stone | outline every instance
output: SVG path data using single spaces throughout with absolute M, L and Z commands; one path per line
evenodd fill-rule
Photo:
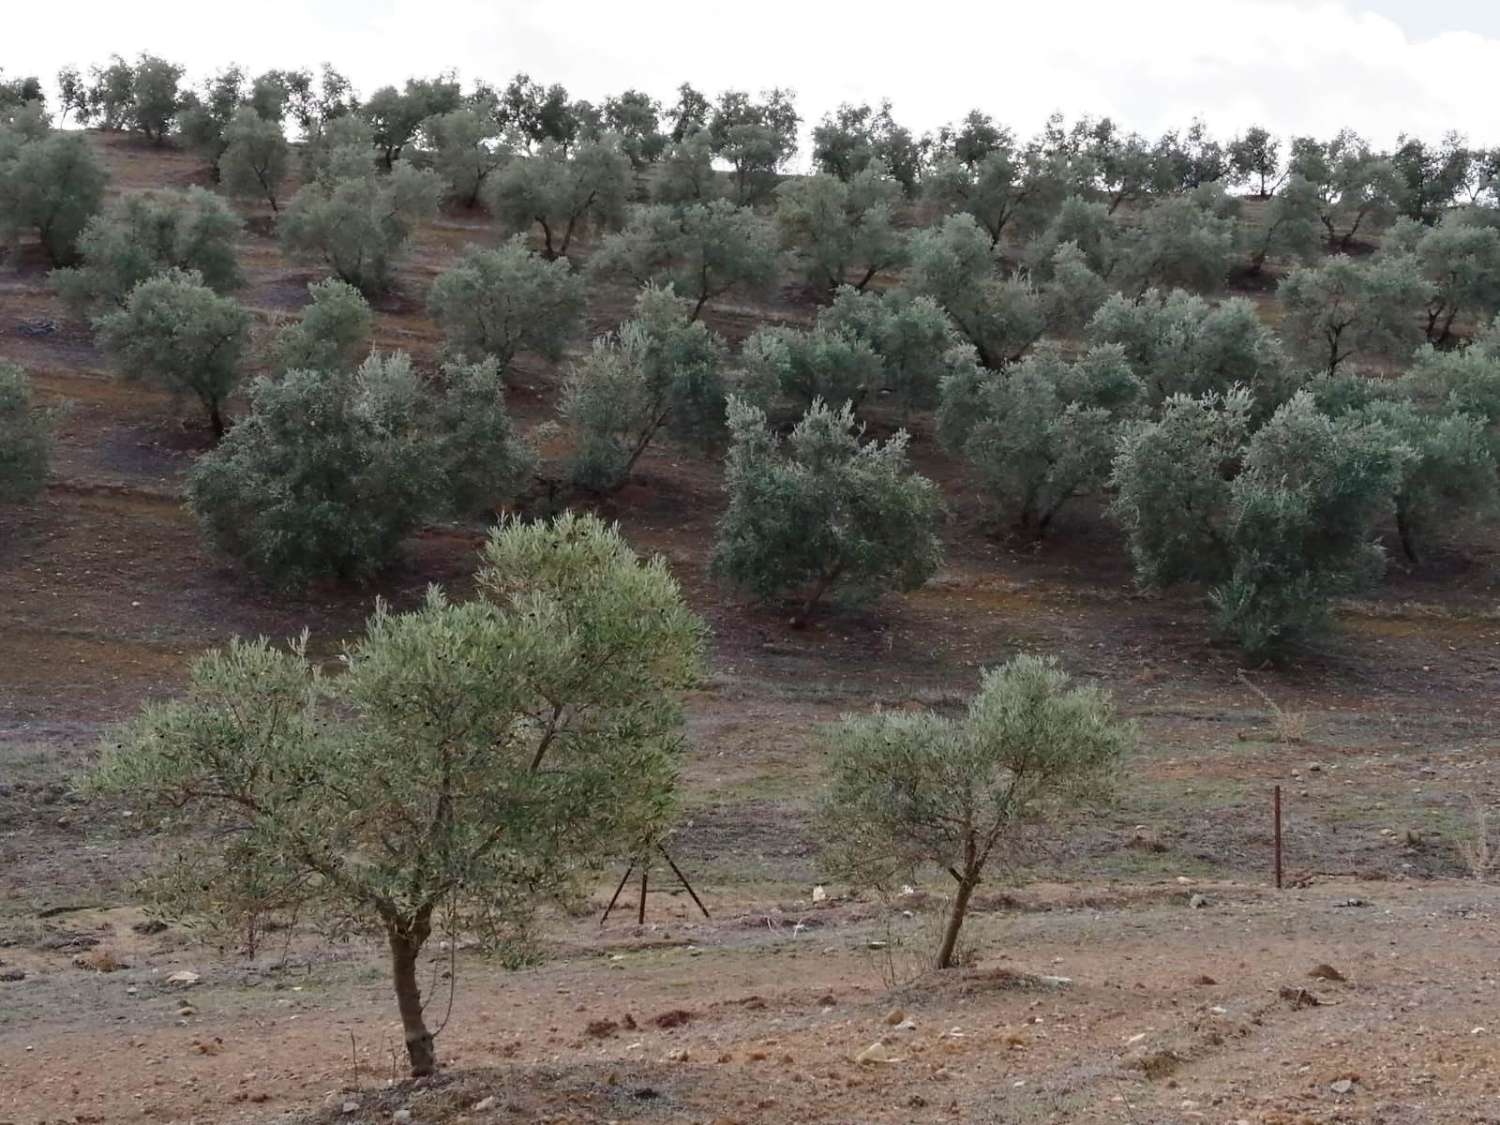
M 414 1120 L 411 1111 L 407 1109 L 399 1109 L 393 1112 L 392 1119 L 393 1125 L 407 1125 Z
M 856 1055 L 854 1062 L 861 1065 L 874 1065 L 894 1063 L 898 1060 L 891 1055 L 888 1049 L 882 1041 L 877 1040 Z
M 1330 1086 L 1330 1090 L 1337 1095 L 1347 1095 L 1352 1091 L 1354 1084 L 1352 1080 L 1346 1077 L 1334 1081 Z
M 497 1104 L 497 1100 L 495 1096 L 487 1096 L 474 1104 L 472 1108 L 473 1112 L 485 1112 L 494 1109 Z
M 899 1008 L 894 1008 L 885 1017 L 884 1021 L 887 1025 L 894 1026 L 900 1024 L 906 1018 L 903 1010 Z
M 165 983 L 176 986 L 189 987 L 198 983 L 201 979 L 200 974 L 189 970 L 180 970 L 169 975 L 166 979 Z
M 815 885 L 812 891 L 812 902 L 819 903 L 826 901 L 827 897 L 827 893 L 825 889 L 822 885 Z
M 1205 895 L 1199 894 L 1193 894 L 1189 900 L 1189 907 L 1193 909 L 1201 909 L 1210 905 L 1210 901 Z
M 349 1115 L 355 1113 L 360 1109 L 360 1102 L 351 1099 L 342 1103 L 340 1112 L 345 1115 Z

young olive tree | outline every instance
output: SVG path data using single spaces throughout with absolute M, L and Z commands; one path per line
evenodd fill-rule
M 1331 375 L 1349 360 L 1387 356 L 1401 360 L 1408 358 L 1421 339 L 1420 311 L 1433 297 L 1435 286 L 1423 276 L 1417 260 L 1406 253 L 1360 261 L 1338 256 L 1318 266 L 1303 267 L 1290 272 L 1278 286 L 1278 300 L 1282 308 L 1281 332 L 1299 358 Z
M 453 605 L 436 589 L 413 613 L 395 614 L 380 604 L 362 637 L 347 648 L 343 675 L 324 679 L 300 642 L 283 652 L 264 640 L 239 641 L 198 658 L 182 697 L 148 705 L 114 736 L 92 780 L 94 789 L 130 800 L 162 837 L 164 857 L 152 886 L 160 907 L 178 914 L 222 916 L 246 908 L 344 924 L 381 936 L 390 951 L 392 980 L 412 1075 L 429 1075 L 438 1068 L 433 1032 L 424 1019 L 419 959 L 433 932 L 469 933 L 494 942 L 523 931 L 541 899 L 562 891 L 613 852 L 636 846 L 662 827 L 670 813 L 683 728 L 680 696 L 699 676 L 704 632 L 661 560 L 640 562 L 616 532 L 591 518 L 567 515 L 547 524 L 506 523 L 494 532 L 484 552 L 477 601 Z
M 194 271 L 210 289 L 222 293 L 244 285 L 234 246 L 242 227 L 240 219 L 221 198 L 196 186 L 182 191 L 132 193 L 113 200 L 86 225 L 79 241 L 80 265 L 53 273 L 52 280 L 64 300 L 79 316 L 97 316 L 121 308 L 139 283 L 168 270 Z
M 470 245 L 457 262 L 435 279 L 428 298 L 429 313 L 445 333 L 448 345 L 455 354 L 470 357 L 493 356 L 505 371 L 519 351 L 531 351 L 553 360 L 559 359 L 567 341 L 576 329 L 584 309 L 584 281 L 564 258 L 548 260 L 529 251 L 524 236 L 518 235 L 493 250 Z
M 1500 230 L 1472 220 L 1461 213 L 1449 213 L 1429 227 L 1407 217 L 1399 218 L 1387 233 L 1379 253 L 1383 256 L 1414 255 L 1422 274 L 1432 285 L 1423 313 L 1427 340 L 1440 348 L 1452 339 L 1455 320 L 1472 317 L 1486 323 L 1500 310 Z
M 292 589 L 324 577 L 354 583 L 370 578 L 391 563 L 402 540 L 426 520 L 471 512 L 480 503 L 514 495 L 530 471 L 532 456 L 514 436 L 504 414 L 499 375 L 493 364 L 446 369 L 446 400 L 437 400 L 404 354 L 373 355 L 355 370 L 295 370 L 274 381 L 262 377 L 251 386 L 249 411 L 219 446 L 196 463 L 189 478 L 189 501 L 204 530 L 219 549 L 271 584 Z
M 721 199 L 677 208 L 659 205 L 641 208 L 626 228 L 604 240 L 590 261 L 590 270 L 596 277 L 625 276 L 639 285 L 671 286 L 677 295 L 694 302 L 692 317 L 696 319 L 709 301 L 718 299 L 735 289 L 758 291 L 771 287 L 779 274 L 780 258 L 773 225 L 752 210 Z
M 243 358 L 249 342 L 250 313 L 232 298 L 221 296 L 205 285 L 198 273 L 173 269 L 156 275 L 135 286 L 122 308 L 95 320 L 99 343 L 125 379 L 151 383 L 176 395 L 189 394 L 197 398 L 206 411 L 215 439 L 224 436 L 227 426 L 222 410 L 243 373 Z
M 882 360 L 868 341 L 821 323 L 809 331 L 782 326 L 763 327 L 746 339 L 739 356 L 746 396 L 767 403 L 779 394 L 793 402 L 799 411 L 805 411 L 818 401 L 845 404 L 856 410 L 885 383 Z
M 1257 199 L 1269 199 L 1281 181 L 1280 142 L 1261 126 L 1252 126 L 1229 144 L 1227 152 L 1232 181 L 1237 184 L 1253 185 Z
M 960 933 L 975 889 L 1027 826 L 1053 819 L 1072 808 L 1106 795 L 1115 768 L 1134 742 L 1134 729 L 1116 718 L 1108 696 L 1097 688 L 1076 686 L 1054 659 L 1022 654 L 985 673 L 964 717 L 955 720 L 930 712 L 890 712 L 847 718 L 828 734 L 828 782 L 819 807 L 827 860 L 834 872 L 863 884 L 891 889 L 931 866 L 955 879 L 954 896 L 935 963 L 939 970 L 953 967 Z
M 274 212 L 279 212 L 278 193 L 287 171 L 289 146 L 279 122 L 262 118 L 248 105 L 236 111 L 224 131 L 226 146 L 219 162 L 220 179 L 228 191 L 236 196 L 266 200 Z
M 38 495 L 46 482 L 51 455 L 52 415 L 36 404 L 29 379 L 20 365 L 0 360 L 0 503 L 10 504 L 28 501 Z
M 671 289 L 645 288 L 637 299 L 634 317 L 623 325 L 615 337 L 596 340 L 590 353 L 573 368 L 565 385 L 561 412 L 576 441 L 569 474 L 578 485 L 600 492 L 620 487 L 657 434 L 664 431 L 674 439 L 706 448 L 715 445 L 723 435 L 726 399 L 723 371 L 727 349 L 722 337 L 691 317 L 691 303 L 675 296 Z
M 600 232 L 616 229 L 623 223 L 630 187 L 630 163 L 613 136 L 580 144 L 572 154 L 556 143 L 545 144 L 536 154 L 510 161 L 486 185 L 483 198 L 492 214 L 517 233 L 538 226 L 543 237 L 543 252 L 548 259 L 566 257 L 575 236 L 587 225 Z
M 108 175 L 85 135 L 41 129 L 29 132 L 18 125 L 0 125 L 0 245 L 26 233 L 34 233 L 51 263 L 66 266 L 78 257 L 80 237 L 102 203 Z
M 910 591 L 923 585 L 937 569 L 942 554 L 936 531 L 943 507 L 935 484 L 910 470 L 904 430 L 885 442 L 863 442 L 849 405 L 836 409 L 817 401 L 783 442 L 771 431 L 761 410 L 731 398 L 727 416 L 732 440 L 725 477 L 729 503 L 719 525 L 711 569 L 719 578 L 761 599 L 792 595 L 801 601 L 794 622 L 802 624 L 833 589 L 849 602 L 867 601 L 888 590 Z
M 1040 539 L 1069 500 L 1101 490 L 1109 477 L 1121 419 L 1130 415 L 1143 391 L 1118 345 L 1095 347 L 1077 362 L 1069 363 L 1055 350 L 1040 351 L 1004 372 L 977 370 L 944 380 L 938 431 L 948 449 L 971 463 L 994 508 Z
M 777 188 L 776 218 L 786 246 L 798 253 L 810 283 L 832 292 L 855 276 L 854 288 L 862 291 L 881 272 L 898 267 L 905 261 L 906 237 L 893 223 L 892 212 L 901 195 L 901 186 L 877 165 L 854 174 L 846 180 L 825 174 L 788 180 Z
M 335 278 L 308 284 L 310 303 L 304 307 L 298 320 L 279 329 L 271 346 L 272 368 L 281 373 L 295 370 L 336 371 L 352 370 L 368 355 L 374 314 L 358 289 Z
M 465 207 L 477 207 L 489 179 L 511 159 L 511 150 L 500 140 L 494 120 L 472 109 L 462 108 L 428 118 L 422 126 L 429 147 L 432 151 L 434 168 L 447 184 L 448 196 Z
M 340 279 L 368 294 L 380 294 L 390 286 L 394 268 L 415 224 L 434 215 L 443 181 L 431 170 L 419 170 L 399 160 L 388 176 L 374 176 L 373 171 L 330 182 L 310 182 L 295 194 L 279 224 L 280 239 L 287 252 L 300 259 L 321 261 Z
M 1236 216 L 1237 202 L 1216 183 L 1205 184 L 1184 195 L 1173 196 L 1153 204 L 1141 218 L 1140 223 L 1123 234 L 1119 263 L 1111 279 L 1126 291 L 1138 297 L 1151 287 L 1177 287 L 1202 292 L 1215 292 L 1222 288 L 1232 268 L 1238 232 Z

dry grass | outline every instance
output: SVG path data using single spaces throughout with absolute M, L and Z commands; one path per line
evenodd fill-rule
M 1492 846 L 1488 824 L 1488 810 L 1478 799 L 1471 796 L 1472 827 L 1468 835 L 1461 837 L 1456 843 L 1457 850 L 1475 881 L 1486 881 L 1500 856 Z
M 1304 713 L 1285 710 L 1279 705 L 1262 689 L 1248 678 L 1244 672 L 1237 672 L 1239 680 L 1271 711 L 1271 724 L 1275 742 L 1286 744 L 1301 744 L 1307 740 L 1307 717 Z

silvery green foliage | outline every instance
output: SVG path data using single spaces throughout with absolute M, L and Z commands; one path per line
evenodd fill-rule
M 502 523 L 484 550 L 476 600 L 455 605 L 434 588 L 419 609 L 399 614 L 380 603 L 362 636 L 346 648 L 342 675 L 322 677 L 304 638 L 283 651 L 264 640 L 236 640 L 195 660 L 185 691 L 169 701 L 150 703 L 115 732 L 91 781 L 93 791 L 124 797 L 171 845 L 150 886 L 159 907 L 175 916 L 302 918 L 339 933 L 378 933 L 391 947 L 393 981 L 413 1073 L 431 1073 L 436 1064 L 432 1033 L 423 1019 L 419 956 L 433 933 L 476 935 L 493 947 L 525 933 L 540 902 L 566 892 L 607 857 L 657 837 L 672 814 L 677 760 L 684 740 L 681 696 L 700 676 L 705 631 L 662 561 L 640 561 L 615 531 L 591 517 L 564 516 L 552 523 Z
M 1479 333 L 1469 347 L 1455 351 L 1440 351 L 1428 345 L 1419 349 L 1411 366 L 1402 379 L 1402 386 L 1413 399 L 1427 410 L 1445 409 L 1477 416 L 1493 433 L 1500 424 L 1500 318 L 1495 323 Z
M 304 182 L 316 182 L 329 189 L 339 181 L 374 174 L 377 162 L 372 131 L 368 120 L 356 114 L 348 113 L 325 120 L 321 119 L 314 122 L 302 146 L 301 166 Z
M 310 303 L 303 308 L 298 321 L 280 328 L 271 347 L 272 367 L 279 372 L 301 369 L 324 371 L 349 370 L 358 365 L 368 353 L 374 314 L 358 289 L 335 278 L 308 284 Z
M 1222 288 L 1233 265 L 1237 238 L 1237 201 L 1226 195 L 1219 183 L 1205 184 L 1186 194 L 1168 197 L 1149 206 L 1138 223 L 1122 232 L 1118 263 L 1110 278 L 1124 291 L 1138 295 L 1153 287 L 1177 287 L 1199 292 L 1215 292 Z
M 910 469 L 904 430 L 885 442 L 864 442 L 849 405 L 835 409 L 817 401 L 784 441 L 771 431 L 761 410 L 732 397 L 727 414 L 732 441 L 725 474 L 729 504 L 719 524 L 712 571 L 728 583 L 759 598 L 794 597 L 800 601 L 799 620 L 804 620 L 831 591 L 847 602 L 866 602 L 889 590 L 908 591 L 918 588 L 934 574 L 942 556 L 936 530 L 943 510 L 937 487 Z
M 904 284 L 914 294 L 931 298 L 942 307 L 975 349 L 983 366 L 997 369 L 1020 358 L 1041 336 L 1046 328 L 1043 298 L 1028 280 L 1020 277 L 1000 278 L 988 237 L 967 213 L 947 217 L 940 225 L 915 232 L 910 243 L 911 264 Z
M 1041 350 L 1001 373 L 979 369 L 944 380 L 938 432 L 950 451 L 971 463 L 993 507 L 1019 527 L 1041 537 L 1070 499 L 1100 491 L 1108 479 L 1122 418 L 1130 416 L 1143 392 L 1119 345 L 1102 345 L 1071 364 L 1054 349 Z
M 66 303 L 79 315 L 99 315 L 120 308 L 138 283 L 166 270 L 194 271 L 210 289 L 223 293 L 245 284 L 234 247 L 243 223 L 223 200 L 198 186 L 184 190 L 131 193 L 113 200 L 87 223 L 79 240 L 80 266 L 55 272 L 51 278 Z
M 596 234 L 616 229 L 623 223 L 630 189 L 631 165 L 614 136 L 582 142 L 571 151 L 556 143 L 544 143 L 535 154 L 511 160 L 486 183 L 483 195 L 489 211 L 516 233 L 536 229 L 542 236 L 544 254 L 549 258 L 566 256 L 576 235 L 589 228 Z
M 157 144 L 162 143 L 174 122 L 181 104 L 181 98 L 178 87 L 185 68 L 156 56 L 142 53 L 133 67 L 129 113 L 130 125 Z
M 621 148 L 637 173 L 659 160 L 666 147 L 668 138 L 661 128 L 662 107 L 657 100 L 640 91 L 632 89 L 606 99 L 602 108 L 604 127 L 619 136 Z
M 246 74 L 238 65 L 230 65 L 204 81 L 201 95 L 192 90 L 181 92 L 177 114 L 177 130 L 181 143 L 201 153 L 216 171 L 227 143 L 224 134 L 236 111 L 246 104 Z
M 1146 401 L 1153 409 L 1175 394 L 1194 396 L 1225 392 L 1238 384 L 1251 391 L 1259 416 L 1267 416 L 1295 389 L 1281 345 L 1248 300 L 1236 297 L 1214 305 L 1197 295 L 1178 290 L 1167 292 L 1151 289 L 1134 302 L 1115 294 L 1098 309 L 1087 325 L 1086 336 L 1091 345 L 1118 344 L 1144 386 Z
M 35 403 L 30 382 L 24 370 L 14 363 L 0 361 L 0 502 L 9 504 L 28 501 L 38 495 L 46 482 L 50 460 L 52 437 L 51 415 Z
M 1281 335 L 1299 359 L 1332 375 L 1345 363 L 1389 357 L 1398 360 L 1408 359 L 1422 338 L 1420 313 L 1436 289 L 1423 275 L 1416 259 L 1406 253 L 1357 261 L 1343 256 L 1330 258 L 1321 265 L 1296 268 L 1278 286 L 1278 299 L 1282 308 Z
M 22 114 L 7 124 L 0 122 L 0 247 L 24 234 L 35 234 L 53 265 L 67 264 L 77 257 L 80 236 L 101 205 L 108 176 L 87 138 L 79 133 L 52 131 L 42 116 Z
M 583 277 L 574 272 L 566 259 L 547 260 L 528 249 L 526 237 L 518 235 L 492 250 L 470 245 L 454 265 L 436 277 L 428 297 L 429 313 L 442 329 L 453 353 L 470 358 L 493 356 L 506 371 L 519 351 L 530 351 L 556 361 L 577 327 L 585 306 Z
M 289 147 L 279 121 L 265 119 L 248 106 L 243 106 L 235 112 L 224 131 L 225 148 L 218 165 L 221 180 L 226 190 L 237 196 L 266 200 L 274 211 L 279 211 L 278 196 L 287 171 Z
M 1375 525 L 1389 512 L 1413 453 L 1387 425 L 1354 415 L 1331 418 L 1319 411 L 1312 395 L 1302 390 L 1276 410 L 1268 422 L 1248 437 L 1251 397 L 1238 387 L 1223 395 L 1169 397 L 1157 419 L 1127 426 L 1114 463 L 1115 512 L 1127 530 L 1139 581 L 1158 588 L 1189 580 L 1209 587 L 1213 628 L 1253 657 L 1264 656 L 1325 626 L 1331 597 L 1367 588 L 1383 572 L 1384 554 L 1374 540 Z
M 125 379 L 151 383 L 176 395 L 193 395 L 203 405 L 216 438 L 226 431 L 223 408 L 242 375 L 243 358 L 249 342 L 250 313 L 235 300 L 213 292 L 196 272 L 172 269 L 146 279 L 132 289 L 122 308 L 95 320 L 99 344 Z
M 1460 212 L 1451 212 L 1429 227 L 1409 218 L 1399 218 L 1385 236 L 1379 253 L 1383 256 L 1413 255 L 1421 272 L 1432 287 L 1422 312 L 1427 340 L 1440 347 L 1452 339 L 1455 320 L 1473 318 L 1487 323 L 1500 309 L 1500 231 Z
M 890 103 L 886 100 L 877 110 L 867 104 L 843 104 L 834 112 L 826 115 L 812 133 L 814 166 L 821 172 L 847 181 L 872 166 L 881 166 L 900 183 L 904 194 L 914 196 L 925 157 L 924 145 L 913 137 L 909 129 L 896 123 L 892 116 Z
M 763 291 L 776 281 L 781 263 L 773 224 L 750 209 L 719 198 L 710 202 L 673 207 L 656 205 L 639 208 L 626 228 L 604 240 L 589 262 L 590 272 L 600 277 L 623 276 L 641 285 L 671 286 L 678 296 L 692 301 L 695 320 L 706 304 L 736 290 Z
M 964 716 L 954 719 L 931 712 L 881 712 L 846 719 L 828 732 L 828 780 L 819 805 L 825 859 L 832 872 L 860 885 L 893 891 L 928 869 L 957 880 L 945 934 L 935 956 L 937 968 L 950 968 L 971 897 L 991 863 L 1005 863 L 1008 849 L 1029 824 L 1055 818 L 1071 807 L 1105 797 L 1119 760 L 1134 746 L 1134 729 L 1116 718 L 1109 696 L 1097 688 L 1076 686 L 1054 659 L 1023 654 L 985 672 Z
M 1347 129 L 1325 143 L 1307 136 L 1292 139 L 1287 171 L 1305 180 L 1317 195 L 1319 218 L 1330 246 L 1347 253 L 1360 234 L 1371 235 L 1393 220 L 1402 188 L 1400 176 L 1388 157 L 1372 149 L 1364 139 Z
M 851 281 L 861 291 L 881 272 L 901 266 L 906 258 L 906 235 L 894 225 L 892 214 L 902 195 L 901 185 L 877 165 L 853 174 L 847 180 L 825 174 L 788 180 L 777 188 L 776 219 L 787 247 L 797 253 L 810 284 L 833 290 Z
M 1232 182 L 1238 185 L 1250 185 L 1260 199 L 1270 198 L 1275 186 L 1281 179 L 1280 142 L 1261 126 L 1251 126 L 1229 144 L 1227 151 Z
M 1039 281 L 1039 293 L 1043 319 L 1049 333 L 1064 336 L 1078 335 L 1113 293 L 1109 282 L 1089 265 L 1086 255 L 1075 242 L 1064 242 L 1056 247 L 1042 269 L 1033 271 L 1032 277 Z
M 951 155 L 939 158 L 924 180 L 924 195 L 945 212 L 969 214 L 988 237 L 991 248 L 996 247 L 1007 230 L 1017 231 L 1022 238 L 1036 234 L 1046 223 L 1064 196 L 1062 185 L 1036 146 L 1019 147 L 1008 130 L 1002 130 L 988 152 L 972 162 Z
M 622 325 L 616 336 L 596 340 L 589 354 L 573 366 L 565 384 L 561 412 L 575 440 L 569 472 L 575 484 L 604 492 L 621 486 L 657 434 L 664 431 L 674 439 L 709 449 L 723 437 L 726 397 L 723 370 L 727 349 L 722 337 L 691 317 L 691 303 L 676 297 L 670 289 L 645 288 L 638 297 L 633 318 Z
M 700 130 L 669 144 L 661 161 L 652 188 L 652 199 L 660 204 L 684 204 L 705 203 L 723 197 L 724 191 L 713 165 L 713 143 L 707 130 Z
M 373 167 L 349 177 L 309 182 L 296 193 L 278 225 L 282 246 L 295 258 L 321 262 L 338 278 L 369 294 L 381 293 L 390 286 L 394 269 L 414 226 L 434 215 L 443 185 L 438 174 L 398 161 L 388 175 L 376 176 Z M 355 155 L 349 149 L 333 150 L 331 169 L 341 168 L 344 157 Z
M 1268 258 L 1287 259 L 1304 264 L 1313 261 L 1321 251 L 1324 237 L 1316 188 L 1300 176 L 1294 175 L 1289 177 L 1267 204 L 1260 228 L 1243 227 L 1243 239 L 1250 252 L 1250 273 L 1260 274 Z
M 897 403 L 904 414 L 934 406 L 938 400 L 940 386 L 946 377 L 973 371 L 976 365 L 974 352 L 939 305 L 929 297 L 914 297 L 902 289 L 883 294 L 860 292 L 846 286 L 839 289 L 833 303 L 818 314 L 818 328 L 836 331 L 867 344 L 880 360 L 880 389 Z
M 269 583 L 294 588 L 322 578 L 361 582 L 382 570 L 394 559 L 401 541 L 425 521 L 474 512 L 514 495 L 531 469 L 531 455 L 515 437 L 505 415 L 499 375 L 493 363 L 445 368 L 442 392 L 436 392 L 414 372 L 407 355 L 374 354 L 355 370 L 295 370 L 274 381 L 262 377 L 251 386 L 251 408 L 219 446 L 196 463 L 189 479 L 190 505 L 215 545 Z
M 421 127 L 431 150 L 434 168 L 444 178 L 449 198 L 469 207 L 476 207 L 489 180 L 512 156 L 510 148 L 500 139 L 494 119 L 467 107 L 428 118 Z
M 779 394 L 794 403 L 800 412 L 821 401 L 857 408 L 883 385 L 884 369 L 880 357 L 866 340 L 822 324 L 808 331 L 782 326 L 760 328 L 745 341 L 739 358 L 747 395 L 766 403 Z
M 388 86 L 375 90 L 357 111 L 369 123 L 372 138 L 384 168 L 391 170 L 426 119 L 459 109 L 462 99 L 460 85 L 451 74 L 431 79 L 408 79 L 401 90 Z
M 735 201 L 741 205 L 751 205 L 769 198 L 777 183 L 779 171 L 796 151 L 800 120 L 793 102 L 794 92 L 777 88 L 764 92 L 759 103 L 743 91 L 727 90 L 720 95 L 704 130 L 711 138 L 714 155 L 730 165 Z
M 1043 230 L 1027 247 L 1026 258 L 1027 264 L 1039 280 L 1050 277 L 1057 251 L 1071 243 L 1088 269 L 1106 279 L 1113 273 L 1120 251 L 1118 229 L 1105 204 L 1074 195 L 1064 199 Z

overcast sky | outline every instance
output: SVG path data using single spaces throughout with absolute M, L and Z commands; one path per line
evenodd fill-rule
M 445 69 L 499 83 L 520 69 L 592 100 L 633 85 L 666 99 L 684 79 L 705 90 L 791 86 L 809 122 L 842 101 L 892 99 L 896 117 L 920 133 L 977 106 L 1024 132 L 1033 131 L 1050 112 L 1107 114 L 1142 132 L 1157 132 L 1201 114 L 1220 135 L 1259 121 L 1278 133 L 1330 133 L 1348 124 L 1383 145 L 1403 131 L 1433 137 L 1455 127 L 1477 143 L 1500 144 L 1494 77 L 1500 74 L 1500 4 L 1493 0 L 1009 0 L 835 3 L 830 0 L 767 0 L 731 6 L 704 0 L 275 0 L 215 9 L 199 0 L 77 0 L 54 5 L 12 2 L 0 27 L 0 66 L 7 74 L 38 73 L 49 79 L 64 62 L 86 67 L 111 55 L 149 50 L 187 64 L 194 80 L 231 61 L 253 70 L 333 62 L 364 90 Z

